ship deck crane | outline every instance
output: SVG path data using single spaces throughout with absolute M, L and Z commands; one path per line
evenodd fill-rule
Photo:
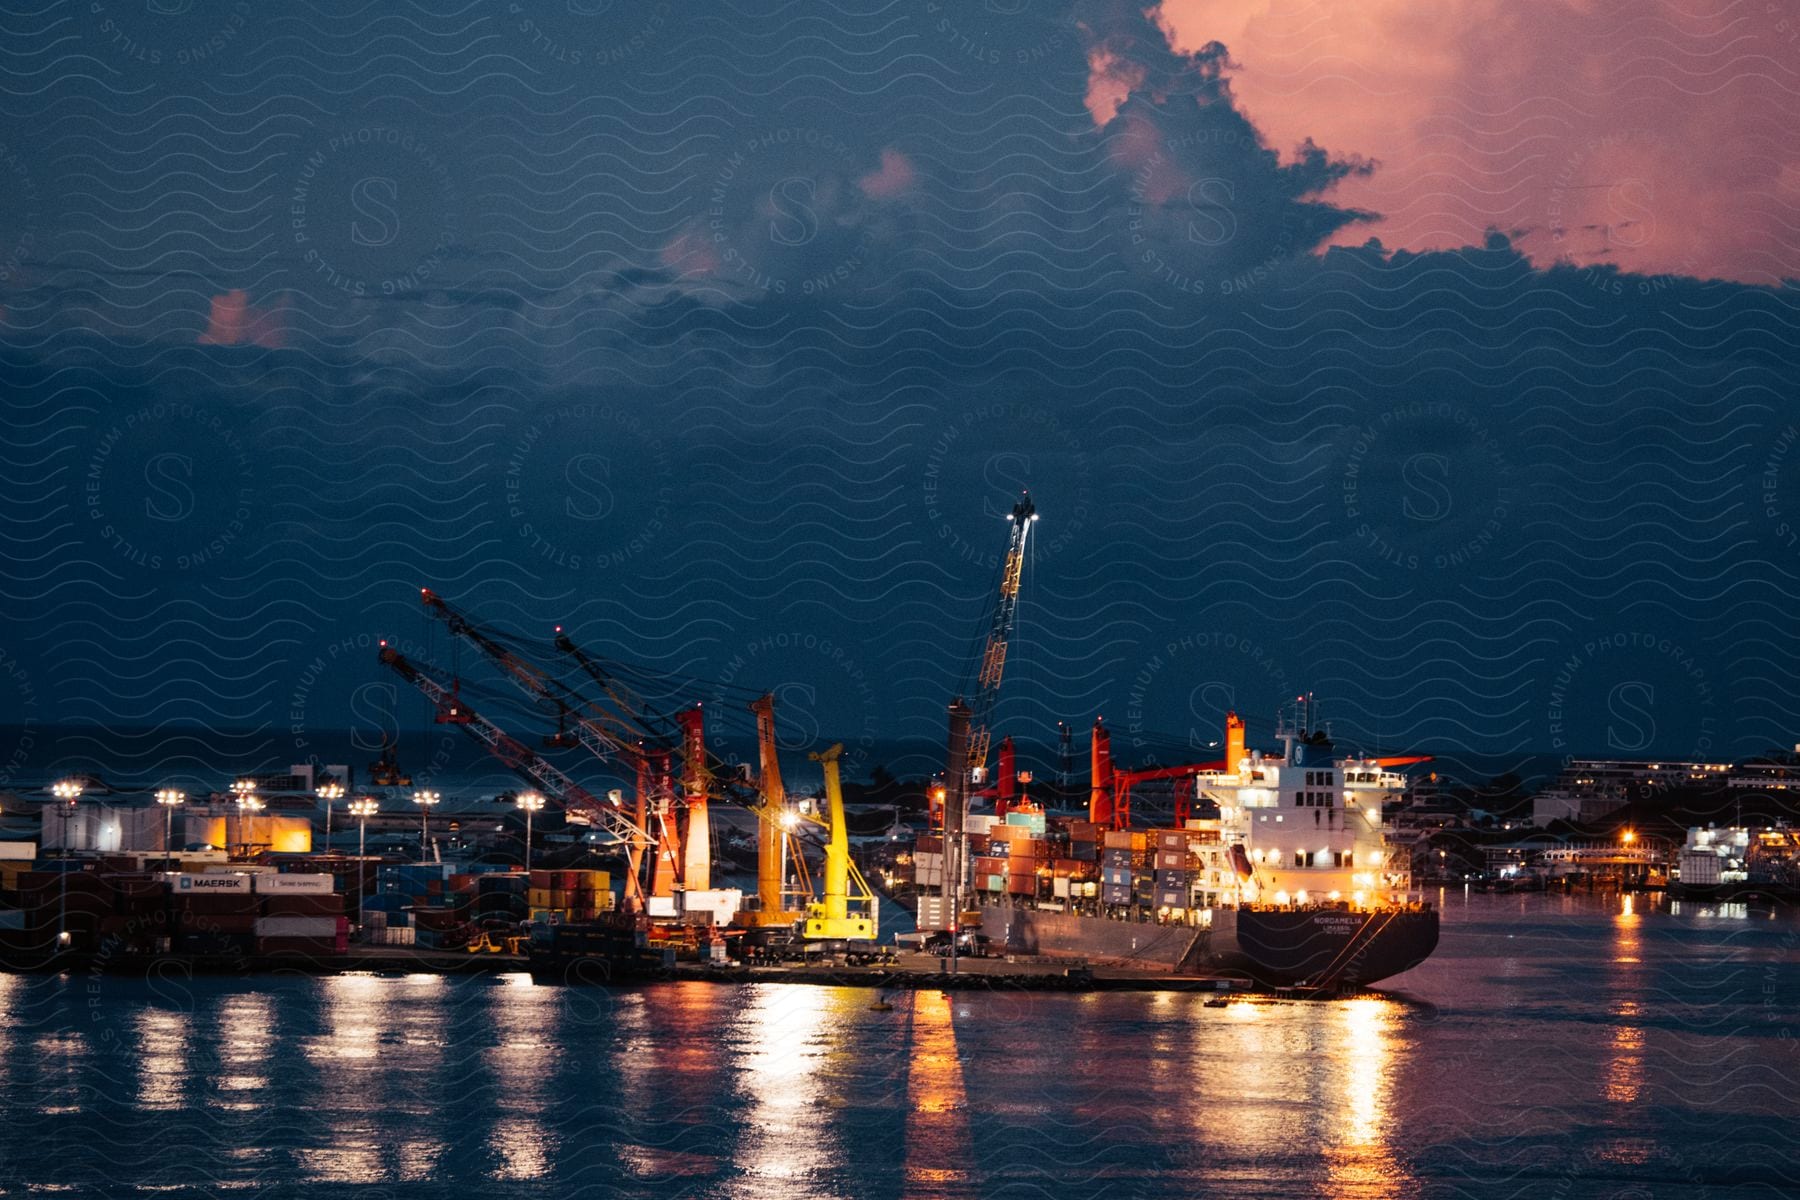
M 1227 758 L 1223 760 L 1122 770 L 1116 767 L 1111 757 L 1110 733 L 1098 718 L 1092 730 L 1089 820 L 1095 824 L 1112 829 L 1130 828 L 1133 785 L 1157 781 L 1173 781 L 1175 786 L 1175 824 L 1179 827 L 1189 819 L 1194 792 L 1193 778 L 1198 774 L 1234 769 L 1243 752 L 1243 722 L 1233 713 L 1227 717 Z
M 630 846 L 643 846 L 647 834 L 616 806 L 591 794 L 523 743 L 512 737 L 464 703 L 454 685 L 446 687 L 431 671 L 413 663 L 383 641 L 379 651 L 379 660 L 427 697 L 435 707 L 438 722 L 457 725 L 509 767 L 534 781 L 550 797 L 562 805 L 567 813 L 578 814 Z M 642 893 L 635 873 L 626 873 L 624 907 L 628 914 L 642 912 Z

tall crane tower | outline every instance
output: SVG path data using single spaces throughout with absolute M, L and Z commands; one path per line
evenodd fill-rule
M 1011 637 L 1015 629 L 1025 551 L 1029 533 L 1039 516 L 1027 490 L 1007 518 L 1010 524 L 1008 548 L 1002 566 L 997 600 L 977 665 L 974 691 L 969 704 L 959 694 L 950 704 L 951 746 L 943 796 L 934 788 L 929 797 L 931 827 L 949 828 L 944 805 L 965 803 L 971 779 L 983 778 L 992 741 L 991 725 L 1003 676 Z
M 1015 629 L 1024 557 L 1029 531 L 1039 517 L 1027 490 L 1007 518 L 1011 524 L 1008 549 L 1002 568 L 998 599 L 981 656 L 974 695 L 971 704 L 971 726 L 968 755 L 968 767 L 971 773 L 984 772 L 992 740 L 991 725 L 1005 666 L 1009 643 Z

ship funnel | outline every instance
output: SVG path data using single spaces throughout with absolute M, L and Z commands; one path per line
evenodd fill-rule
M 1238 772 L 1245 755 L 1245 722 L 1234 712 L 1228 712 L 1226 719 L 1225 758 L 1224 770 L 1229 774 Z

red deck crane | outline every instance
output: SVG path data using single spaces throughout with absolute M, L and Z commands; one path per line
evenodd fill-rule
M 1195 775 L 1234 768 L 1243 748 L 1243 721 L 1234 714 L 1228 714 L 1227 756 L 1225 760 L 1121 770 L 1114 765 L 1110 749 L 1110 734 L 1098 718 L 1093 726 L 1091 749 L 1090 821 L 1114 829 L 1129 829 L 1132 788 L 1137 784 L 1165 780 L 1174 781 L 1175 803 L 1174 821 L 1177 826 L 1185 824 L 1191 813 Z
M 616 836 L 629 847 L 642 847 L 648 835 L 615 804 L 594 796 L 527 746 L 475 712 L 459 695 L 455 684 L 444 685 L 431 670 L 415 664 L 383 641 L 378 660 L 426 696 L 434 706 L 438 723 L 458 725 L 496 758 L 533 781 L 572 817 L 578 816 Z M 642 911 L 642 894 L 634 871 L 626 873 L 624 903 L 627 912 L 636 913 Z

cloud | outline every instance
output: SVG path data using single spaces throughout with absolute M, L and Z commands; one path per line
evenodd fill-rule
M 1089 36 L 1087 108 L 1101 129 L 1108 157 L 1126 193 L 1120 223 L 1129 230 L 1129 262 L 1159 285 L 1192 296 L 1220 296 L 1268 275 L 1282 263 L 1306 255 L 1331 235 L 1370 216 L 1335 202 L 1334 190 L 1343 181 L 1373 170 L 1365 160 L 1335 156 L 1310 140 L 1301 141 L 1286 163 L 1238 108 L 1226 77 L 1226 49 L 1215 44 L 1177 51 L 1162 27 L 1134 8 L 1099 2 L 1085 13 L 1083 27 Z
M 1611 264 L 1642 274 L 1683 274 L 1769 284 L 1797 273 L 1792 230 L 1800 226 L 1800 196 L 1782 185 L 1800 165 L 1800 152 L 1787 134 L 1800 112 L 1792 74 L 1777 69 L 1767 47 L 1776 20 L 1759 5 L 1699 10 L 1664 0 L 1620 7 L 1556 0 L 1363 0 L 1353 5 L 1300 0 L 1165 0 L 1152 12 L 1179 50 L 1201 52 L 1218 42 L 1230 49 L 1226 75 L 1239 109 L 1282 149 L 1307 139 L 1381 162 L 1381 171 L 1347 179 L 1336 194 L 1346 203 L 1382 213 L 1375 230 L 1385 244 L 1419 250 L 1477 244 L 1489 227 L 1515 231 L 1515 242 L 1537 263 Z M 1339 245 L 1367 236 L 1359 229 L 1338 234 Z
M 281 348 L 286 344 L 288 308 L 287 299 L 281 298 L 269 307 L 258 308 L 250 303 L 247 292 L 239 288 L 212 297 L 207 329 L 197 339 L 201 345 L 253 345 L 269 348 Z
M 880 150 L 880 167 L 858 178 L 857 183 L 864 195 L 874 199 L 890 198 L 911 190 L 917 180 L 917 172 L 912 162 L 899 151 L 890 147 Z

